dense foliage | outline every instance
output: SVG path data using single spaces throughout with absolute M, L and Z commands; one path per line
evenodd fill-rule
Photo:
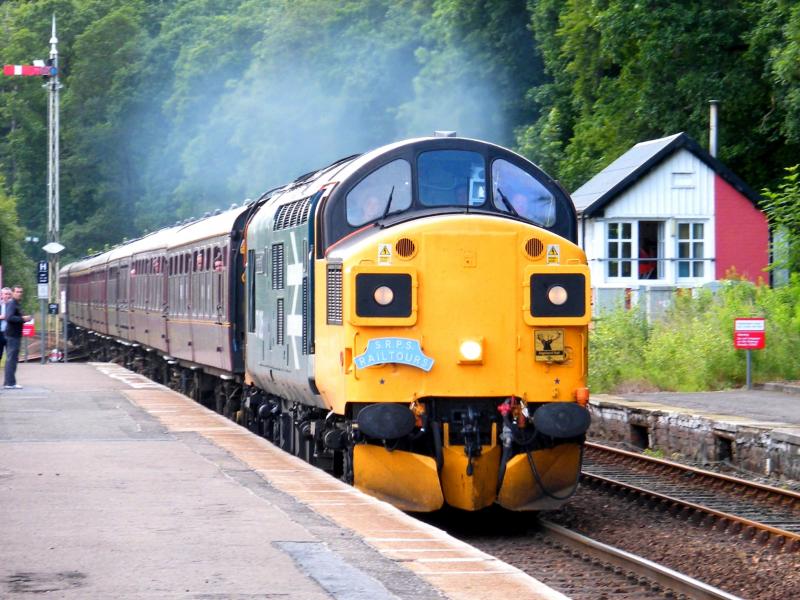
M 764 193 L 763 208 L 768 217 L 773 233 L 773 267 L 790 272 L 800 273 L 800 164 L 786 168 L 786 175 L 773 190 L 765 189 Z
M 57 15 L 62 82 L 62 240 L 70 257 L 175 221 L 238 202 L 340 157 L 408 136 L 425 135 L 438 128 L 514 146 L 573 188 L 640 140 L 684 131 L 703 142 L 707 125 L 707 101 L 713 97 L 721 101 L 721 158 L 756 189 L 776 185 L 784 169 L 797 161 L 800 136 L 800 5 L 782 0 L 706 0 L 664 3 L 653 0 L 340 0 L 8 0 L 0 5 L 0 58 L 6 65 L 47 58 L 52 14 Z M 26 231 L 43 239 L 46 216 L 46 94 L 37 78 L 5 77 L 0 83 L 0 165 L 5 193 L 17 199 L 20 222 Z
M 2 285 L 8 287 L 21 285 L 31 292 L 33 291 L 33 280 L 34 266 L 32 262 L 24 253 L 23 248 L 24 233 L 18 223 L 16 202 L 14 198 L 6 194 L 4 190 L 2 174 L 0 177 L 0 263 L 3 267 L 2 272 Z M 32 292 L 27 295 L 36 297 Z
M 621 390 L 663 390 L 698 391 L 742 386 L 746 378 L 746 351 L 733 349 L 733 327 L 735 317 L 764 317 L 766 321 L 766 348 L 752 352 L 754 382 L 800 379 L 800 363 L 796 360 L 800 352 L 800 275 L 794 274 L 787 285 L 776 288 L 757 286 L 745 281 L 727 280 L 715 294 L 705 288 L 694 295 L 678 295 L 665 316 L 648 324 L 641 311 L 619 308 L 601 316 L 590 335 L 590 387 L 594 393 Z

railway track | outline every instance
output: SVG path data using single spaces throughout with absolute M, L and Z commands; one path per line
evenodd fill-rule
M 582 485 L 611 490 L 618 494 L 636 497 L 641 501 L 720 530 L 743 535 L 791 551 L 800 550 L 800 493 L 773 487 L 695 468 L 670 461 L 587 442 L 582 477 Z
M 691 600 L 735 600 L 739 597 L 648 559 L 603 543 L 546 519 L 529 515 L 524 516 L 498 509 L 489 509 L 474 521 L 465 522 L 462 515 L 452 510 L 444 510 L 437 513 L 417 515 L 420 519 L 446 530 L 452 535 L 520 569 L 573 600 L 656 600 L 665 598 Z M 676 543 L 680 543 L 680 536 L 676 536 Z
M 627 597 L 632 593 L 632 598 L 685 598 L 695 600 L 737 600 L 738 597 L 654 562 L 601 543 L 543 519 L 540 523 L 544 531 L 544 543 L 565 552 L 582 561 L 584 565 L 591 564 L 594 571 L 601 570 L 602 574 L 594 575 L 588 592 L 574 586 L 586 577 L 572 577 L 571 589 L 562 591 L 574 598 L 598 598 L 598 592 L 603 591 L 603 597 L 614 598 Z M 550 575 L 539 576 L 546 582 Z

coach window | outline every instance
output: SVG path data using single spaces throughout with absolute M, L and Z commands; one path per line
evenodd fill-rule
M 486 197 L 484 156 L 474 152 L 455 150 L 426 151 L 418 157 L 419 200 L 424 206 L 479 206 L 485 203 Z
M 359 226 L 375 220 L 384 215 L 402 211 L 408 208 L 411 203 L 411 169 L 409 163 L 401 158 L 383 166 L 374 171 L 363 179 L 347 194 L 346 201 L 347 222 L 352 226 Z
M 493 201 L 496 208 L 504 212 L 515 214 L 542 227 L 550 227 L 555 223 L 556 209 L 555 197 L 545 186 L 530 174 L 507 161 L 499 159 L 492 162 L 492 179 Z

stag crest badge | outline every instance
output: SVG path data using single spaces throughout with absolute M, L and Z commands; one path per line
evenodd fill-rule
M 564 361 L 566 358 L 564 338 L 564 333 L 563 329 L 539 329 L 534 332 L 534 344 L 535 360 L 543 362 L 560 361 Z

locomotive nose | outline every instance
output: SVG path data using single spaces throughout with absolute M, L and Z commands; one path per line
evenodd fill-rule
M 430 233 L 424 238 L 425 262 L 423 271 L 426 276 L 420 287 L 420 305 L 425 307 L 425 326 L 427 331 L 435 331 L 434 336 L 426 334 L 425 345 L 440 358 L 439 366 L 448 370 L 448 381 L 473 395 L 489 392 L 475 390 L 476 385 L 485 388 L 492 383 L 480 376 L 481 366 L 491 370 L 495 385 L 499 380 L 514 381 L 517 343 L 512 332 L 516 331 L 521 309 L 521 277 L 516 257 L 517 236 L 513 232 L 483 232 L 479 234 L 466 232 L 448 233 Z M 459 390 L 451 390 L 450 394 L 458 394 Z

